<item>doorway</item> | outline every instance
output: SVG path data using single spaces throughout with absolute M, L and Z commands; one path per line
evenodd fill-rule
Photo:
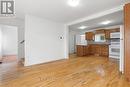
M 17 58 L 18 54 L 18 28 L 15 26 L 1 25 L 0 26 L 0 62 L 3 64 L 13 62 L 17 62 L 18 60 L 18 56 Z

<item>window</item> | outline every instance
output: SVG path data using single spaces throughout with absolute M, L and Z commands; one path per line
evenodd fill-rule
M 95 42 L 105 42 L 106 41 L 105 38 L 105 34 L 96 34 L 95 37 Z
M 81 34 L 83 35 L 76 35 L 76 44 L 79 45 L 86 45 L 87 43 L 87 41 L 85 39 L 85 34 Z

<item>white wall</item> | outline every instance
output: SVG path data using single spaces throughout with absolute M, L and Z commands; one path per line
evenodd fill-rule
M 2 30 L 0 26 L 0 61 L 2 58 Z
M 18 32 L 17 27 L 11 26 L 4 26 L 6 25 L 2 26 L 2 53 L 3 57 L 5 55 L 17 55 L 18 53 Z
M 85 34 L 77 34 L 76 37 L 76 45 L 87 45 L 87 40 L 85 38 Z
M 65 59 L 67 56 L 67 48 L 66 50 L 67 45 L 67 41 L 66 37 L 67 35 L 66 26 L 64 24 L 58 23 L 44 19 L 29 15 L 26 15 L 25 20 L 25 66 L 27 66 L 42 63 L 48 62 L 61 59 Z M 65 37 L 62 39 L 60 39 L 60 36 Z
M 73 54 L 75 52 L 75 48 L 76 40 L 75 42 L 76 38 L 76 32 L 72 31 L 70 31 L 69 34 L 69 54 Z
M 86 42 L 85 37 L 81 37 L 81 35 L 85 35 L 86 34 L 81 32 L 75 31 L 70 30 L 69 33 L 69 54 L 74 54 L 72 53 L 76 52 L 76 45 L 87 45 L 87 40 Z
M 21 59 L 19 58 L 24 58 L 25 56 L 24 48 L 24 44 L 20 44 L 20 42 L 24 40 L 24 20 L 15 18 L 10 17 L 12 18 L 6 17 L 8 18 L 4 17 L 6 18 L 0 18 L 0 24 L 5 25 L 14 26 L 18 27 L 18 58 Z

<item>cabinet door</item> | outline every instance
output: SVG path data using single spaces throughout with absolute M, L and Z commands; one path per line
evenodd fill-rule
M 90 45 L 92 46 L 88 48 L 91 50 L 89 50 L 91 55 L 100 56 L 100 45 Z
M 125 6 L 124 11 L 125 15 L 123 16 L 125 16 L 124 20 L 125 32 L 124 31 L 125 35 L 125 76 L 130 82 L 130 3 L 126 5 Z
M 106 30 L 105 33 L 105 37 L 106 39 L 110 39 L 110 30 Z
M 110 32 L 112 33 L 116 32 L 120 32 L 120 28 L 115 28 L 117 29 L 111 29 Z
M 86 56 L 89 55 L 90 55 L 90 46 L 88 44 L 86 47 L 86 51 L 85 49 Z
M 101 53 L 100 49 L 100 45 L 95 45 L 93 49 L 95 52 L 95 54 L 94 52 L 95 56 L 100 56 L 100 51 Z
M 86 40 L 93 40 L 94 34 L 93 32 L 86 32 L 85 36 L 86 34 Z
M 89 47 L 90 55 L 94 55 L 95 53 L 95 49 L 94 45 L 90 45 Z
M 103 29 L 99 29 L 101 30 L 96 30 L 95 34 L 104 34 L 105 32 L 105 30 Z
M 108 57 L 109 53 L 109 46 L 107 45 L 102 45 L 101 48 L 101 56 L 105 56 Z
M 83 50 L 84 52 L 83 46 L 79 45 L 77 45 L 77 56 L 83 56 L 84 55 Z
M 89 53 L 89 52 L 88 49 L 89 51 L 88 46 L 78 45 L 77 45 L 77 56 L 81 57 L 84 56 L 88 55 Z
M 87 50 L 85 45 L 84 47 L 83 45 L 83 56 L 86 56 L 86 50 Z

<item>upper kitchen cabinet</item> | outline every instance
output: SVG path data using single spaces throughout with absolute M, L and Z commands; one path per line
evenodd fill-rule
M 86 32 L 85 36 L 86 34 L 86 40 L 87 40 L 91 41 L 94 40 L 94 33 L 92 32 Z
M 110 31 L 111 33 L 120 32 L 120 28 L 115 28 L 117 29 L 111 29 Z
M 100 40 L 99 36 L 101 36 L 102 38 L 101 39 L 103 39 L 109 40 L 111 37 L 111 33 L 113 33 L 120 32 L 120 28 L 116 28 L 114 29 L 100 29 L 93 32 L 86 32 L 86 40 L 92 41 L 92 40 L 96 39 L 96 37 L 97 35 L 98 37 L 97 38 L 99 38 Z M 105 40 L 104 41 L 102 40 L 101 43 L 103 41 L 104 43 Z M 103 36 L 103 35 L 104 35 L 105 36 Z M 106 38 L 104 38 L 104 37 L 105 37 Z
M 101 30 L 97 30 L 96 29 L 95 34 L 104 34 L 105 32 L 105 30 L 103 29 L 99 29 Z
M 110 30 L 106 30 L 105 33 L 105 37 L 106 39 L 110 39 L 110 32 L 111 34 Z
M 121 32 L 120 31 L 120 29 L 118 28 L 115 29 L 105 30 L 105 37 L 106 39 L 110 39 L 111 37 L 111 33 Z

